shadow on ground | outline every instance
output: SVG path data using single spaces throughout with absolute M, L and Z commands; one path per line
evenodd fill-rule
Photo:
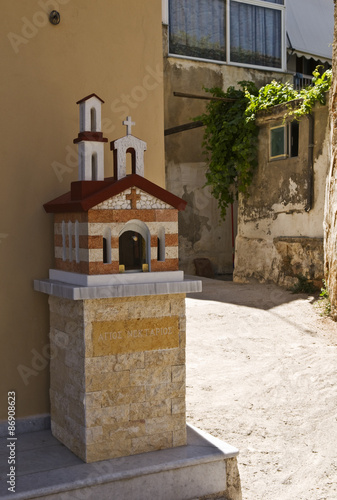
M 239 305 L 265 310 L 271 309 L 286 303 L 290 303 L 299 299 L 305 299 L 309 296 L 311 303 L 319 299 L 319 293 L 311 295 L 305 294 L 296 294 L 289 291 L 276 285 L 272 284 L 249 283 L 245 284 L 201 277 L 189 276 L 188 279 L 196 279 L 202 281 L 202 292 L 199 293 L 187 294 L 187 297 L 203 301 L 213 301 Z

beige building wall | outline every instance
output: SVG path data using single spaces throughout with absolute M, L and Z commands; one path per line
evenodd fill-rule
M 28 0 L 24 2 L 8 2 L 2 7 L 0 52 L 2 77 L 0 81 L 1 117 L 1 166 L 0 202 L 1 312 L 0 391 L 2 395 L 0 418 L 5 419 L 7 415 L 6 391 L 17 391 L 17 417 L 49 413 L 49 367 L 49 326 L 48 297 L 33 291 L 33 279 L 47 277 L 49 268 L 53 267 L 53 217 L 45 213 L 42 204 L 68 191 L 71 181 L 77 180 L 77 146 L 72 143 L 79 131 L 78 108 L 76 101 L 94 92 L 106 102 L 102 107 L 102 131 L 109 141 L 125 135 L 125 129 L 122 122 L 128 114 L 136 124 L 131 133 L 147 142 L 148 148 L 145 154 L 145 177 L 165 188 L 163 117 L 163 100 L 161 2 L 154 0 L 143 2 L 137 0 L 108 2 L 104 0 Z M 105 176 L 112 176 L 112 154 L 105 144 Z M 47 17 L 52 9 L 59 11 L 61 17 L 60 24 L 52 26 Z

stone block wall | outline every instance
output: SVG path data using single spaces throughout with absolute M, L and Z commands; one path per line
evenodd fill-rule
M 56 437 L 84 461 L 90 462 L 177 446 L 186 445 L 185 387 L 185 343 L 186 337 L 185 294 L 146 296 L 126 298 L 71 301 L 51 296 L 49 300 L 50 306 L 51 328 L 50 336 L 52 349 L 50 394 L 51 406 L 52 432 Z
M 297 283 L 297 276 L 304 276 L 314 284 L 318 288 L 323 287 L 324 266 L 323 238 L 296 237 L 292 238 L 280 237 L 274 239 L 274 244 L 277 252 L 280 258 L 279 277 L 279 284 L 286 286 L 291 286 Z
M 273 282 L 281 286 L 290 287 L 297 284 L 299 275 L 305 276 L 309 280 L 318 288 L 322 286 L 324 262 L 323 242 L 323 238 L 295 237 L 279 237 L 271 239 L 237 237 L 236 265 L 234 275 L 235 282 L 248 282 L 252 280 L 256 280 L 260 282 Z

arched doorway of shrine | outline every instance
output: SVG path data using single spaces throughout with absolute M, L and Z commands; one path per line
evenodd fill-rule
M 144 222 L 137 220 L 130 220 L 123 228 L 119 235 L 119 265 L 124 267 L 125 271 L 144 271 L 145 269 L 150 271 L 151 253 L 150 243 L 151 239 L 149 229 Z

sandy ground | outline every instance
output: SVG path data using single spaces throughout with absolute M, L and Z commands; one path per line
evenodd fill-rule
M 272 285 L 245 285 L 202 278 L 203 293 L 189 295 L 186 301 L 187 307 L 187 418 L 189 422 L 240 449 L 238 461 L 241 480 L 243 500 L 337 500 L 337 324 L 321 316 L 312 296 L 296 295 Z

